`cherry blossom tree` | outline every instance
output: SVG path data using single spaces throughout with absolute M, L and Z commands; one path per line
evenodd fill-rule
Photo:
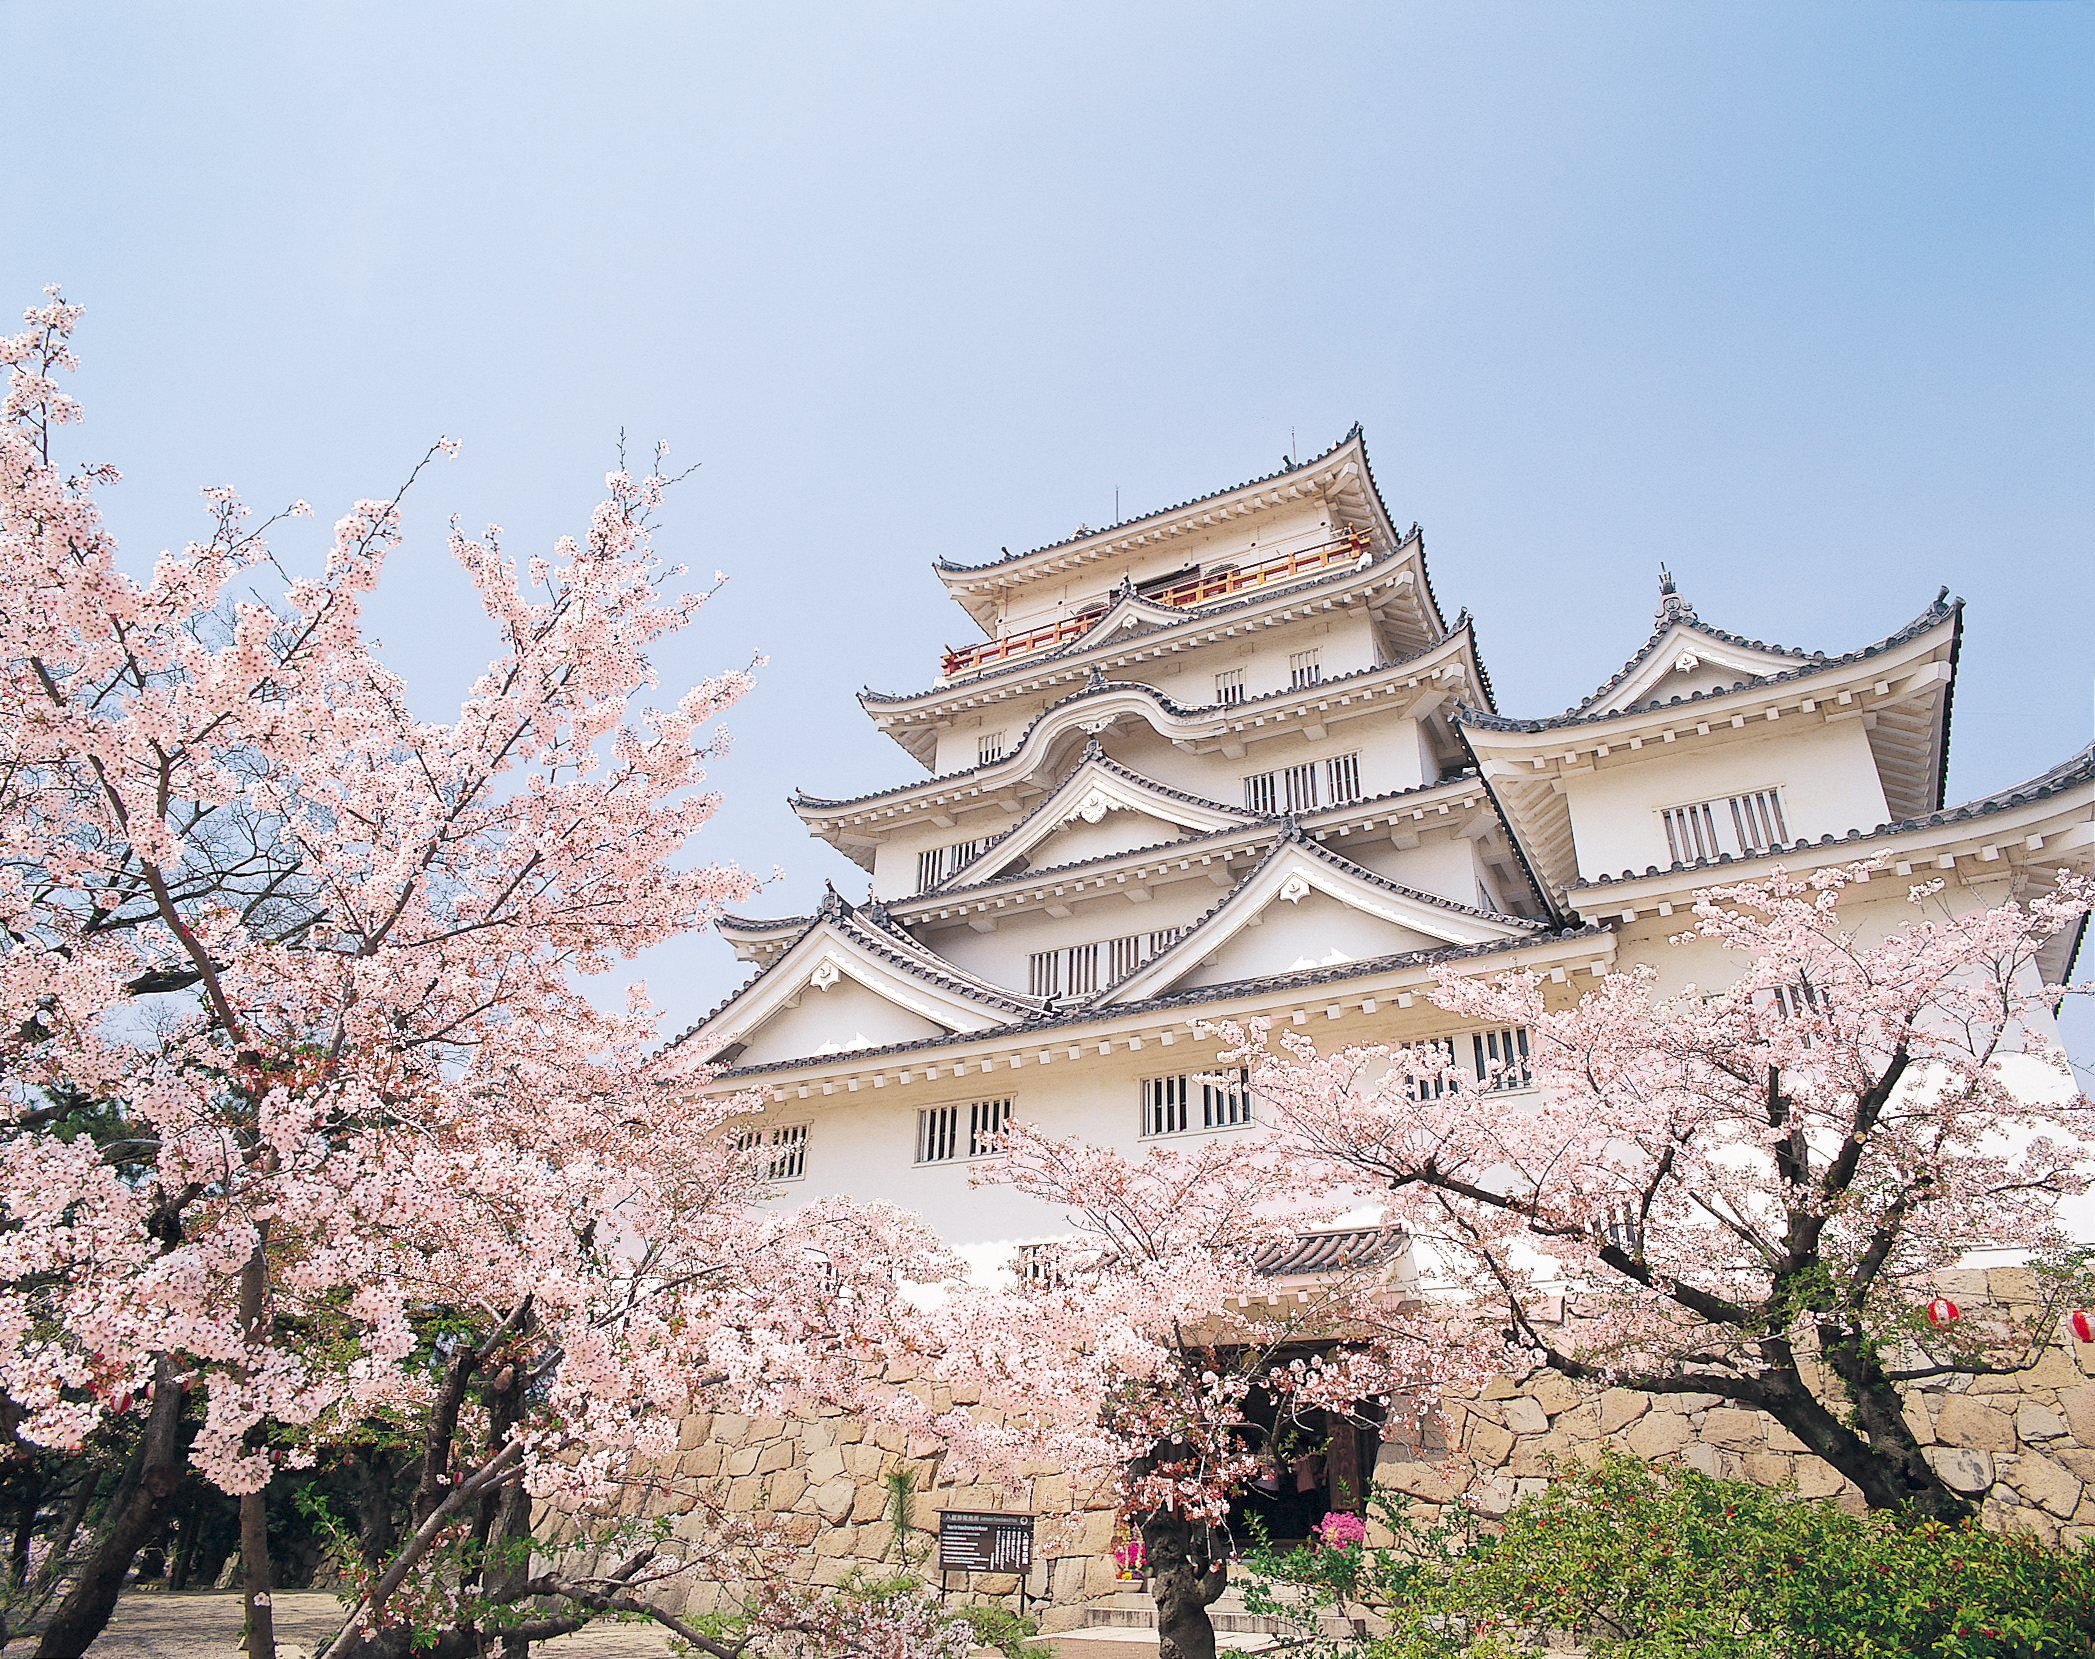
M 1415 1435 L 1445 1389 L 1480 1386 L 1503 1343 L 1461 1312 L 1424 1306 L 1412 1287 L 1388 1275 L 1396 1240 L 1369 1227 L 1350 1258 L 1312 1276 L 1274 1277 L 1306 1233 L 1327 1226 L 1349 1208 L 1346 1196 L 1272 1137 L 1234 1136 L 1182 1148 L 1154 1146 L 1140 1160 L 1016 1124 L 975 1181 L 1008 1185 L 1061 1211 L 1071 1231 L 1060 1241 L 1030 1247 L 1016 1264 L 1009 1288 L 956 1294 L 941 1307 L 934 1369 L 979 1384 L 997 1427 L 940 1424 L 958 1453 L 1012 1465 L 1047 1458 L 1086 1484 L 1109 1486 L 1141 1538 L 1147 1582 L 1158 1609 L 1162 1659 L 1212 1659 L 1216 1641 L 1208 1609 L 1226 1587 L 1229 1540 L 1224 1528 L 1233 1497 L 1272 1465 L 1264 1431 L 1246 1409 L 1258 1393 L 1285 1419 L 1321 1411 L 1343 1424 Z
M 42 1638 L 44 1655 L 83 1652 L 189 1468 L 239 1498 L 252 1659 L 273 1651 L 263 1493 L 274 1468 L 308 1466 L 376 1426 L 419 1465 L 410 1513 L 365 1527 L 361 1605 L 331 1653 L 466 1652 L 572 1629 L 603 1606 L 633 1608 L 678 1562 L 618 1512 L 631 1492 L 703 1506 L 660 1472 L 687 1413 L 757 1401 L 852 1399 L 893 1338 L 898 1281 L 946 1276 L 944 1250 L 906 1216 L 833 1200 L 787 1217 L 766 1209 L 763 1158 L 736 1129 L 755 1099 L 691 1104 L 704 1068 L 661 1047 L 643 986 L 607 1012 L 582 987 L 618 959 L 700 926 L 755 885 L 743 872 L 683 858 L 714 809 L 703 766 L 726 742 L 713 723 L 752 683 L 730 671 L 658 706 L 649 652 L 701 609 L 649 545 L 668 478 L 614 471 L 586 534 L 518 567 L 496 532 L 449 537 L 497 644 L 453 721 L 423 720 L 364 634 L 361 609 L 402 534 L 399 500 L 359 502 L 337 525 L 320 574 L 287 572 L 231 491 L 209 490 L 210 534 L 129 575 L 95 504 L 113 469 L 64 465 L 55 442 L 81 412 L 60 386 L 79 312 L 54 292 L 0 348 L 11 373 L 0 425 L 0 926 L 0 1031 L 11 1089 L 0 1157 L 0 1393 L 17 1443 L 66 1451 L 112 1435 L 130 1446 L 125 1475 Z M 769 1580 L 778 1540 L 731 1529 L 722 1538 L 754 1574 L 749 1622 L 712 1652 L 813 1639 L 828 1614 Z M 884 1621 L 853 1614 L 854 1651 L 942 1651 L 954 1638 L 905 1606 Z M 586 1580 L 532 1562 L 533 1518 L 557 1520 L 570 1555 L 624 1536 L 624 1563 Z
M 1860 865 L 1801 878 L 1786 875 L 1702 892 L 1683 944 L 1720 947 L 1733 965 L 1725 985 L 1660 996 L 1652 967 L 1611 975 L 1571 1006 L 1552 1005 L 1535 976 L 1442 974 L 1435 1001 L 1476 1022 L 1529 1030 L 1536 1096 L 1467 1084 L 1439 1047 L 1350 1047 L 1325 1056 L 1290 1032 L 1277 1054 L 1258 1025 L 1230 1032 L 1281 1137 L 1332 1181 L 1381 1188 L 1388 1224 L 1406 1230 L 1450 1297 L 1504 1322 L 1528 1365 L 1659 1394 L 1702 1393 L 1765 1412 L 1858 1487 L 1870 1506 L 1950 1519 L 1971 1509 L 1927 1461 L 1902 1411 L 1906 1388 L 1932 1378 L 2006 1375 L 2034 1364 L 2089 1285 L 2056 1217 L 2059 1199 L 2086 1190 L 2094 1119 L 2050 1033 L 2059 993 L 2039 983 L 2037 948 L 2087 911 L 2090 885 L 2075 875 L 2022 900 L 1952 915 L 1935 883 L 1911 887 L 1907 922 L 1874 944 L 1855 934 L 1842 904 L 1882 869 Z M 2031 1252 L 2043 1294 L 2026 1308 L 1931 1324 L 1932 1279 L 1981 1244 Z M 1574 1317 L 1560 1325 L 1542 1317 L 1543 1298 L 1569 1290 Z

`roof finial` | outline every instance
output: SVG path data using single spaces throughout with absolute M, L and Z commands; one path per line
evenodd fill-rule
M 1667 565 L 1662 562 L 1660 566 L 1660 603 L 1655 616 L 1656 625 L 1663 630 L 1669 623 L 1683 620 L 1698 621 L 1693 606 L 1679 594 L 1675 581 Z
M 1084 690 L 1091 690 L 1102 689 L 1108 684 L 1099 664 L 1094 664 L 1087 679 Z

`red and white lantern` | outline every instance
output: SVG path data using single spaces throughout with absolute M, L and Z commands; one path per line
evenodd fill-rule
M 2095 1342 L 2095 1321 L 2085 1309 L 2075 1309 L 2069 1317 L 2069 1325 L 2076 1340 L 2082 1343 Z
M 1946 1326 L 1960 1317 L 1960 1310 L 1954 1302 L 1945 1297 L 1938 1297 L 1927 1303 L 1925 1311 L 1929 1322 L 1938 1328 Z

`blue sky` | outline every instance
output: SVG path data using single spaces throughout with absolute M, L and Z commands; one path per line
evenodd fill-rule
M 11 231 L 0 239 L 0 301 L 13 311 L 53 280 L 86 305 L 83 451 L 126 472 L 107 509 L 140 563 L 202 527 L 198 487 L 231 482 L 259 506 L 307 497 L 321 513 L 284 550 L 310 557 L 349 500 L 389 493 L 438 432 L 466 448 L 423 480 L 375 618 L 390 659 L 438 718 L 489 654 L 442 525 L 499 521 L 520 553 L 582 526 L 622 429 L 702 467 L 672 498 L 663 549 L 733 583 L 662 667 L 667 692 L 761 650 L 770 662 L 714 778 L 729 797 L 705 851 L 785 876 L 752 909 L 805 910 L 828 877 L 855 898 L 865 878 L 791 818 L 786 793 L 854 794 L 919 775 L 853 704 L 859 686 L 919 690 L 971 628 L 926 569 L 1056 537 L 1240 480 L 1363 423 L 1392 514 L 1422 522 L 1442 604 L 1474 611 L 1502 709 L 1554 713 L 1609 674 L 1646 636 L 1662 559 L 1710 623 L 1749 635 L 1838 652 L 1894 630 L 1948 585 L 1971 602 L 1955 714 L 1953 798 L 2016 782 L 2090 740 L 2095 456 L 2090 429 L 2095 13 L 2088 5 L 628 6 L 0 7 L 11 111 Z M 698 938 L 644 965 L 675 1030 L 742 977 L 725 946 Z

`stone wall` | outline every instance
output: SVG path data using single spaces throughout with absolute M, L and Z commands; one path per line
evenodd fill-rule
M 1027 1465 L 1005 1486 L 950 1479 L 937 1443 L 827 1412 L 802 1418 L 698 1417 L 686 1421 L 670 1475 L 683 1487 L 705 1482 L 731 1512 L 770 1513 L 801 1552 L 807 1580 L 832 1585 L 854 1569 L 877 1570 L 896 1559 L 887 1475 L 906 1468 L 915 1480 L 911 1558 L 933 1566 L 938 1509 L 1020 1510 L 1037 1515 L 1035 1565 L 1023 1582 L 1009 1574 L 948 1575 L 945 1587 L 955 1595 L 1011 1600 L 1021 1591 L 1048 1633 L 1082 1624 L 1086 1606 L 1135 1587 L 1118 1580 L 1110 1557 L 1116 1522 L 1107 1494 L 1080 1490 L 1052 1465 Z M 1650 1395 L 1626 1389 L 1583 1390 L 1552 1372 L 1517 1383 L 1505 1378 L 1447 1409 L 1452 1444 L 1423 1450 L 1386 1443 L 1377 1458 L 1374 1482 L 1417 1498 L 1428 1517 L 1458 1500 L 1489 1520 L 1547 1482 L 1553 1461 L 1597 1461 L 1603 1447 L 1616 1447 L 1653 1462 L 1679 1462 L 1710 1475 L 1781 1485 L 1861 1511 L 1860 1492 L 1763 1413 L 1736 1408 L 1709 1394 Z M 2049 1543 L 2095 1537 L 2095 1345 L 2076 1344 L 2062 1335 L 2033 1368 L 2014 1377 L 1962 1379 L 1909 1393 L 1908 1423 L 1948 1483 L 1981 1500 L 1986 1524 L 2032 1531 Z M 2030 1298 L 2029 1276 L 2013 1268 L 1945 1275 L 1941 1287 L 1974 1317 Z M 733 1587 L 704 1582 L 667 1593 L 671 1610 L 711 1611 Z M 978 1405 L 966 1388 L 927 1390 L 934 1409 Z M 678 1537 L 695 1543 L 701 1527 L 696 1515 L 678 1522 Z

